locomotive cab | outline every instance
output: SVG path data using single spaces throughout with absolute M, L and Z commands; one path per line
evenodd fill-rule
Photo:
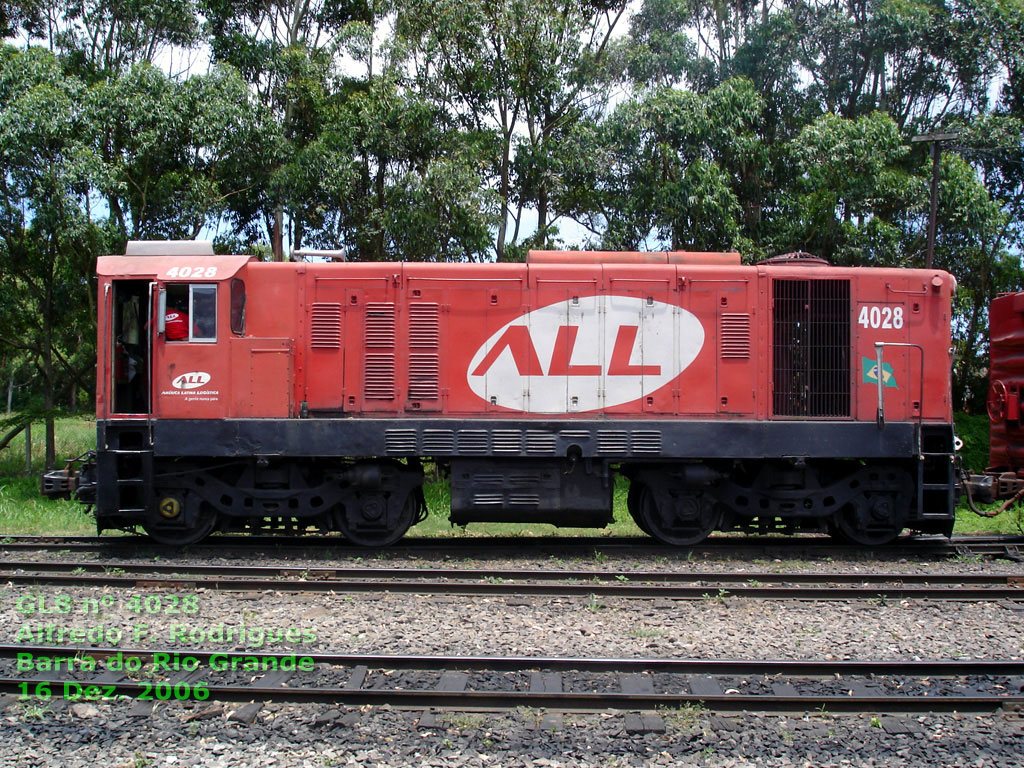
M 81 474 L 89 481 L 79 480 L 78 497 L 94 502 L 99 529 L 129 527 L 140 523 L 156 538 L 180 544 L 210 532 L 202 505 L 177 492 L 160 494 L 153 431 L 159 419 L 173 419 L 187 413 L 223 416 L 221 392 L 231 374 L 230 336 L 244 333 L 245 283 L 236 276 L 249 257 L 215 256 L 209 243 L 193 242 L 129 243 L 124 256 L 101 257 L 97 265 L 101 298 L 98 315 L 97 455 L 94 466 Z

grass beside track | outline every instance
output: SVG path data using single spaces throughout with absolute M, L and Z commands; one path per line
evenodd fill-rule
M 32 433 L 32 475 L 26 477 L 25 440 L 21 434 L 0 453 L 0 535 L 91 535 L 96 532 L 93 518 L 85 513 L 82 505 L 72 502 L 46 499 L 39 494 L 39 477 L 44 470 L 44 430 L 42 424 L 35 424 Z M 626 510 L 627 481 L 620 479 L 615 488 L 613 524 L 604 529 L 559 528 L 542 524 L 471 524 L 465 527 L 452 527 L 447 520 L 449 493 L 447 483 L 430 481 L 425 488 L 425 496 L 430 513 L 427 519 L 410 530 L 410 535 L 424 537 L 537 536 L 642 536 Z M 95 446 L 95 423 L 92 419 L 68 417 L 58 420 L 56 427 L 56 450 L 59 467 L 65 458 L 77 456 Z M 1019 534 L 1021 530 L 1024 508 L 1019 507 L 995 518 L 979 517 L 965 508 L 958 509 L 955 532 L 959 534 L 982 533 Z

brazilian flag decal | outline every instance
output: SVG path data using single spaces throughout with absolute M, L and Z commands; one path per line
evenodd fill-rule
M 877 384 L 878 380 L 878 365 L 877 360 L 863 356 L 862 361 L 863 376 L 862 381 L 865 383 Z M 885 387 L 899 388 L 891 364 L 883 362 L 882 369 L 882 380 Z

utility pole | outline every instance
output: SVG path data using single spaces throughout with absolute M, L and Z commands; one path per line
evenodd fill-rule
M 959 138 L 960 133 L 932 133 L 915 136 L 911 139 L 911 143 L 931 142 L 931 155 L 933 163 L 930 197 L 930 205 L 927 240 L 925 268 L 930 269 L 933 263 L 936 234 L 939 174 L 940 168 L 941 146 L 942 142 Z

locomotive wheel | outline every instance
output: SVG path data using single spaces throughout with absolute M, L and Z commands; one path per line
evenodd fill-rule
M 645 486 L 638 482 L 630 481 L 630 484 L 627 496 L 627 509 L 637 526 L 645 533 L 652 536 L 654 535 L 647 525 L 640 511 L 640 501 L 641 493 Z
M 198 543 L 206 538 L 215 530 L 218 520 L 217 513 L 203 504 L 196 514 L 191 524 L 186 526 L 176 526 L 169 524 L 161 524 L 144 523 L 143 528 L 149 537 L 159 544 L 171 546 L 185 546 Z M 172 496 L 167 496 L 160 501 L 162 511 L 166 506 L 167 512 L 160 511 L 166 517 L 170 518 L 179 514 L 183 514 L 182 502 Z
M 396 542 L 404 535 L 415 520 L 418 506 L 416 493 L 408 493 L 393 527 L 377 527 L 373 525 L 374 521 L 387 514 L 384 508 L 384 500 L 371 497 L 366 499 L 363 506 L 357 513 L 358 519 L 353 523 L 347 510 L 339 510 L 336 516 L 337 523 L 341 533 L 348 541 L 359 546 L 376 547 L 387 546 Z
M 880 492 L 866 494 L 846 505 L 836 513 L 830 524 L 830 532 L 836 538 L 845 542 L 869 547 L 885 545 L 896 539 L 903 529 L 904 516 L 899 507 L 900 494 Z
M 659 505 L 657 496 L 648 485 L 641 485 L 636 505 L 639 517 L 638 525 L 649 534 L 663 542 L 676 546 L 690 546 L 700 543 L 717 528 L 721 519 L 721 513 L 714 501 L 700 493 L 681 493 L 671 506 Z

